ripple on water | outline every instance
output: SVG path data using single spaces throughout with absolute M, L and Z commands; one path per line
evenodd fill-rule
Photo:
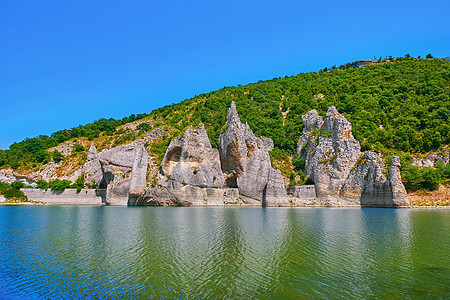
M 425 296 L 442 298 L 450 294 L 449 247 L 450 211 L 432 211 L 383 209 L 277 208 L 229 208 L 99 207 L 0 207 L 0 298 L 70 298 L 74 299 L 127 298 L 254 298 L 259 299 L 312 297 L 317 298 L 420 298 Z

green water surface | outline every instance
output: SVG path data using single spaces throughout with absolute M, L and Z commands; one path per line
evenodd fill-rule
M 180 207 L 24 206 L 0 206 L 0 298 L 13 299 L 77 298 L 192 299 L 290 299 L 314 298 L 337 299 L 441 299 L 450 298 L 450 209 L 323 208 Z

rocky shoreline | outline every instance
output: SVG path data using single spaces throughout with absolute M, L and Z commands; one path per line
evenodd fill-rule
M 138 141 L 98 152 L 92 143 L 88 152 L 86 162 L 76 173 L 84 174 L 85 182 L 98 184 L 99 189 L 93 190 L 85 189 L 77 192 L 73 190 L 59 191 L 47 191 L 36 189 L 21 189 L 30 200 L 44 202 L 48 204 L 82 204 L 136 206 L 236 206 L 308 207 L 313 206 L 340 207 L 410 207 L 405 188 L 401 182 L 399 157 L 394 157 L 391 165 L 387 171 L 384 161 L 374 152 L 361 152 L 360 144 L 352 135 L 350 123 L 334 107 L 330 107 L 324 119 L 313 110 L 302 116 L 304 127 L 297 146 L 297 155 L 305 160 L 305 174 L 314 185 L 300 185 L 286 187 L 284 178 L 280 171 L 272 167 L 269 152 L 275 146 L 270 138 L 256 137 L 247 123 L 242 123 L 237 112 L 236 104 L 232 102 L 227 115 L 227 122 L 219 137 L 217 149 L 212 147 L 203 124 L 186 129 L 183 135 L 171 141 L 157 172 L 153 179 L 155 183 L 148 185 L 148 168 L 151 160 L 143 143 Z

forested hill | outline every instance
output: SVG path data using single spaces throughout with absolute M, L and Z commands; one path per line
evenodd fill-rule
M 248 123 L 257 136 L 271 137 L 278 148 L 293 152 L 303 127 L 301 115 L 312 109 L 316 109 L 323 117 L 328 107 L 334 105 L 353 125 L 354 136 L 362 143 L 364 150 L 373 149 L 382 152 L 394 150 L 423 153 L 450 143 L 450 62 L 434 59 L 414 59 L 410 58 L 381 63 L 361 68 L 352 68 L 345 71 L 334 69 L 269 80 L 243 86 L 225 88 L 189 99 L 178 104 L 166 106 L 153 112 L 153 117 L 163 117 L 173 126 L 182 129 L 188 125 L 202 122 L 206 124 L 211 141 L 215 143 L 225 122 L 227 108 L 233 99 L 236 103 L 241 118 Z
M 201 122 L 205 124 L 212 144 L 217 147 L 217 139 L 226 120 L 226 113 L 231 101 L 235 101 L 241 120 L 248 123 L 256 135 L 273 138 L 276 148 L 289 155 L 293 154 L 303 126 L 301 115 L 312 109 L 316 109 L 321 115 L 325 115 L 327 108 L 333 105 L 352 123 L 354 135 L 361 143 L 363 150 L 371 149 L 383 153 L 406 152 L 423 153 L 450 144 L 450 61 L 434 59 L 398 58 L 361 68 L 350 68 L 344 71 L 336 68 L 282 78 L 276 78 L 242 86 L 224 88 L 155 110 L 148 115 L 144 114 L 121 120 L 103 119 L 87 125 L 55 133 L 50 136 L 42 136 L 11 145 L 10 150 L 0 151 L 0 168 L 12 167 L 16 169 L 22 169 L 26 166 L 38 167 L 53 158 L 48 149 L 62 142 L 72 139 L 97 141 L 104 139 L 114 146 L 136 139 L 156 127 L 165 127 L 172 137 L 181 134 L 187 126 L 196 125 Z M 134 132 L 128 132 L 122 125 L 140 118 L 141 124 Z

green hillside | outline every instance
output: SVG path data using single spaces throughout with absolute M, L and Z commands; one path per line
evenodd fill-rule
M 335 69 L 328 72 L 322 71 L 266 81 L 237 87 L 226 87 L 220 90 L 198 96 L 174 105 L 164 107 L 153 112 L 153 117 L 164 117 L 167 123 L 182 131 L 188 125 L 204 122 L 207 126 L 211 141 L 215 144 L 226 117 L 226 111 L 233 99 L 236 103 L 242 120 L 248 122 L 257 136 L 266 136 L 273 139 L 276 147 L 293 153 L 302 128 L 301 115 L 312 109 L 316 109 L 321 115 L 325 115 L 327 108 L 333 104 L 352 123 L 355 137 L 362 143 L 363 150 L 371 149 L 386 152 L 397 150 L 408 152 L 423 153 L 450 143 L 450 127 L 448 123 L 450 116 L 450 62 L 433 59 L 398 59 L 393 63 L 386 63 L 343 71 Z
M 312 109 L 316 109 L 323 117 L 328 107 L 334 105 L 352 123 L 354 136 L 361 142 L 362 150 L 374 150 L 388 155 L 395 153 L 424 153 L 450 144 L 450 61 L 434 59 L 396 58 L 391 61 L 372 65 L 362 68 L 351 68 L 345 71 L 334 68 L 326 71 L 304 73 L 294 76 L 274 79 L 236 87 L 225 87 L 221 89 L 154 110 L 149 115 L 143 114 L 118 120 L 99 120 L 91 124 L 57 132 L 49 136 L 41 136 L 13 144 L 9 150 L 0 151 L 0 168 L 11 167 L 18 170 L 28 167 L 36 168 L 52 159 L 60 159 L 59 154 L 51 153 L 47 149 L 60 143 L 75 138 L 94 139 L 105 138 L 117 145 L 134 140 L 146 132 L 160 126 L 167 127 L 172 137 L 181 134 L 187 126 L 196 125 L 201 122 L 205 124 L 212 144 L 216 146 L 220 132 L 226 121 L 226 113 L 231 101 L 235 101 L 242 121 L 248 122 L 256 135 L 269 137 L 273 139 L 276 148 L 275 152 L 292 157 L 303 126 L 301 115 Z M 119 126 L 138 119 L 145 122 L 140 126 L 138 132 L 125 130 Z M 155 153 L 163 151 L 166 140 Z

